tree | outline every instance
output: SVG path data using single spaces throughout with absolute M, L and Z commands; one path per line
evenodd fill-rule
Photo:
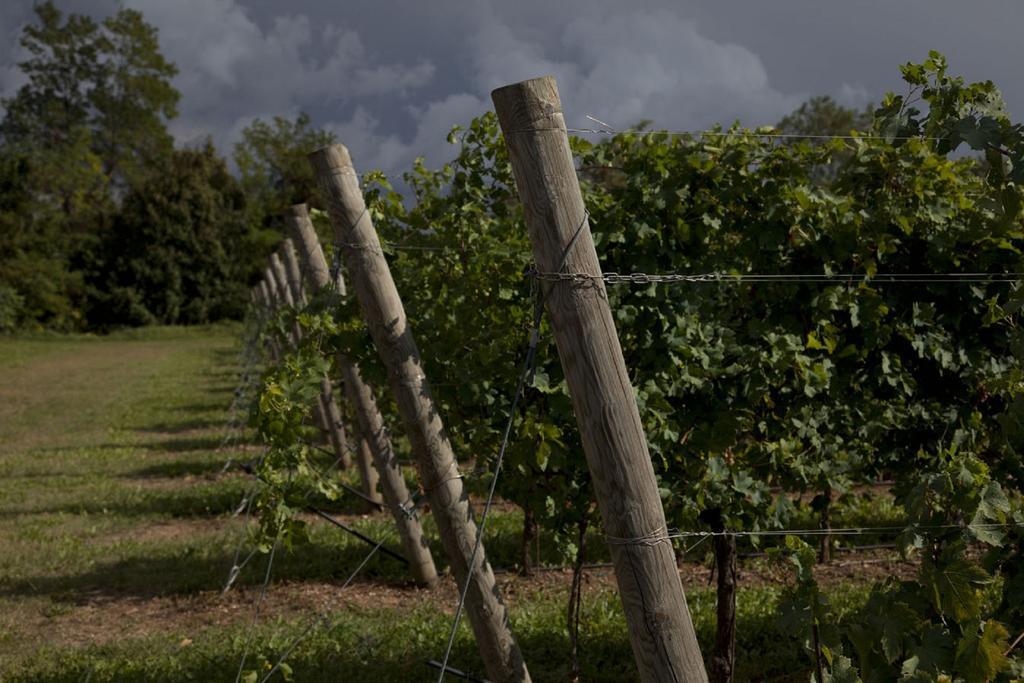
M 170 152 L 174 144 L 165 123 L 175 117 L 180 94 L 169 82 L 178 70 L 160 54 L 156 28 L 146 23 L 139 11 L 123 8 L 100 24 L 85 15 L 71 14 L 65 19 L 51 1 L 36 7 L 37 23 L 26 26 L 20 42 L 32 57 L 18 65 L 29 79 L 12 98 L 2 101 L 8 115 L 0 129 L 7 144 L 32 152 L 47 149 L 59 152 L 78 143 L 87 130 L 88 145 L 100 161 L 101 172 L 114 187 L 123 190 L 136 181 Z
M 218 263 L 223 257 L 220 234 L 209 234 L 211 223 L 226 221 L 217 230 L 232 228 L 242 198 L 222 161 L 210 149 L 176 154 L 166 123 L 176 116 L 180 95 L 170 82 L 178 70 L 161 55 L 157 32 L 138 11 L 122 8 L 99 23 L 84 14 L 63 15 L 51 1 L 35 6 L 36 20 L 24 28 L 20 42 L 30 56 L 19 65 L 28 80 L 13 96 L 1 102 L 6 114 L 0 126 L 0 144 L 8 163 L 0 171 L 0 220 L 5 228 L 0 256 L 0 326 L 43 325 L 53 327 L 203 320 L 239 310 L 235 293 L 213 293 L 215 281 L 227 288 L 226 279 L 210 273 L 241 273 L 234 262 Z M 179 234 L 192 233 L 193 244 L 204 244 L 194 278 L 183 262 L 159 263 L 174 231 L 167 216 L 145 212 L 158 201 L 192 207 L 175 214 L 182 220 L 195 218 L 200 223 L 177 225 Z M 197 167 L 197 177 L 190 181 L 180 177 L 190 165 Z M 246 235 L 239 233 L 230 248 L 242 251 Z M 143 241 L 149 236 L 160 245 L 151 251 Z M 210 214 L 222 208 L 226 214 L 218 219 Z M 163 296 L 153 290 L 168 286 Z
M 90 92 L 102 76 L 100 60 L 102 39 L 98 25 L 89 16 L 72 14 L 62 23 L 62 13 L 49 1 L 35 7 L 37 23 L 25 26 L 20 42 L 31 57 L 18 65 L 29 81 L 12 97 L 4 100 L 3 105 L 7 114 L 1 129 L 7 142 L 61 146 L 78 129 L 87 125 L 90 115 Z
M 98 253 L 102 255 L 90 267 L 89 280 L 91 300 L 88 312 L 90 323 L 103 329 L 120 325 L 167 324 L 195 324 L 240 315 L 244 300 L 245 273 L 238 258 L 247 237 L 243 192 L 209 141 L 202 149 L 173 151 L 168 166 L 129 192 L 109 231 L 103 235 Z
M 840 105 L 829 96 L 816 96 L 801 104 L 799 108 L 783 118 L 776 124 L 776 128 L 783 133 L 796 135 L 825 136 L 833 135 L 840 136 L 848 135 L 853 131 L 870 131 L 873 123 L 873 108 L 869 105 L 860 111 Z
M 123 8 L 103 21 L 102 73 L 91 94 L 90 100 L 94 111 L 92 122 L 95 132 L 95 147 L 103 165 L 104 174 L 118 186 L 130 186 L 159 166 L 173 148 L 173 140 L 166 128 L 166 122 L 176 117 L 180 93 L 169 83 L 178 70 L 160 54 L 156 28 L 145 22 L 141 13 L 135 10 Z
M 324 130 L 312 128 L 308 114 L 300 113 L 293 120 L 276 115 L 269 123 L 260 119 L 255 120 L 243 130 L 241 140 L 234 147 L 234 160 L 239 170 L 242 187 L 248 199 L 252 224 L 266 227 L 279 226 L 282 212 L 293 204 L 307 202 L 316 195 L 316 183 L 306 157 L 311 151 L 336 142 L 334 134 Z
M 51 208 L 35 199 L 29 184 L 32 173 L 32 161 L 23 156 L 7 156 L 0 159 L 0 332 L 8 332 L 27 327 L 43 326 L 56 329 L 72 329 L 80 322 L 73 302 L 81 288 L 79 275 L 68 271 L 60 237 L 60 216 Z

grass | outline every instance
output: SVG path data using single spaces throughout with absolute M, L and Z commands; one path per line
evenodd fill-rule
M 267 671 L 281 652 L 307 632 L 308 620 L 273 619 L 257 629 L 247 650 L 248 628 L 211 629 L 185 638 L 179 633 L 145 638 L 116 646 L 93 646 L 71 651 L 44 650 L 38 664 L 11 678 L 15 681 L 81 681 L 88 675 L 92 681 L 135 680 L 223 680 L 234 674 L 244 651 L 248 655 L 246 670 Z M 332 614 L 325 626 L 308 633 L 287 661 L 297 681 L 375 680 L 381 683 L 431 679 L 431 670 L 423 663 L 443 652 L 450 615 L 424 607 L 411 606 L 397 618 L 394 610 L 354 608 Z M 738 649 L 741 655 L 738 679 L 800 680 L 802 672 L 799 644 L 779 634 L 773 627 L 777 589 L 759 588 L 744 591 L 740 600 Z M 582 680 L 608 683 L 634 679 L 632 655 L 624 637 L 625 625 L 617 595 L 609 589 L 586 595 L 582 634 Z M 564 592 L 518 603 L 511 622 L 537 681 L 566 681 L 568 638 L 562 626 Z M 691 607 L 702 646 L 709 646 L 712 637 L 714 597 L 708 590 L 692 595 Z M 464 671 L 480 673 L 484 670 L 467 627 L 461 628 L 451 661 Z M 833 592 L 835 600 L 847 611 L 857 606 L 863 596 L 860 590 L 844 587 Z
M 220 472 L 229 454 L 220 450 L 237 375 L 238 327 L 144 329 L 105 337 L 51 336 L 0 339 L 0 548 L 0 681 L 232 680 L 246 651 L 246 670 L 261 671 L 327 607 L 330 622 L 311 630 L 289 659 L 295 681 L 375 680 L 381 682 L 433 679 L 423 662 L 442 654 L 454 602 L 453 584 L 432 592 L 411 588 L 402 565 L 384 555 L 373 558 L 346 592 L 338 588 L 367 553 L 369 547 L 328 525 L 310 519 L 310 544 L 275 555 L 270 588 L 257 627 L 250 626 L 268 558 L 258 554 L 244 567 L 232 592 L 220 594 L 239 549 L 246 557 L 251 547 L 242 520 L 231 515 L 251 483 L 244 475 Z M 514 628 L 535 681 L 565 681 L 569 647 L 564 623 L 568 580 L 556 571 L 529 581 L 502 573 Z M 797 639 L 781 632 L 774 622 L 779 587 L 754 586 L 741 589 L 739 600 L 739 680 L 806 680 L 807 662 Z M 635 678 L 621 607 L 609 572 L 594 571 L 585 586 L 581 661 L 584 681 L 621 681 Z M 521 517 L 516 511 L 496 510 L 489 524 L 488 549 L 493 566 L 512 567 L 517 563 Z M 394 539 L 393 525 L 385 515 L 364 515 L 360 501 L 348 499 L 322 504 L 371 537 Z M 704 587 L 688 594 L 699 638 L 709 648 L 714 628 L 714 593 Z M 484 670 L 464 619 L 452 661 L 462 669 Z M 842 583 L 828 589 L 840 612 L 851 610 L 866 597 L 863 587 Z M 443 557 L 429 514 L 424 525 L 438 561 Z M 541 550 L 545 564 L 565 561 L 550 543 Z M 252 457 L 258 450 L 243 440 L 235 457 Z M 595 562 L 607 559 L 594 536 Z

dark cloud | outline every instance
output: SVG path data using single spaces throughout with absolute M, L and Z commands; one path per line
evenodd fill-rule
M 447 129 L 490 108 L 488 91 L 503 84 L 547 73 L 557 76 L 570 125 L 586 125 L 586 113 L 620 127 L 651 118 L 658 126 L 689 129 L 739 119 L 751 125 L 773 122 L 812 94 L 830 94 L 849 104 L 861 106 L 900 86 L 897 65 L 938 48 L 950 57 L 953 70 L 973 79 L 992 78 L 1005 91 L 1011 112 L 1024 109 L 1024 77 L 1017 73 L 1024 54 L 1018 36 L 1024 8 L 1017 0 L 992 0 L 974 5 L 953 0 L 865 0 L 855 3 L 822 3 L 811 0 L 722 0 L 682 4 L 664 0 L 626 4 L 597 0 L 522 0 L 512 3 L 437 0 L 427 3 L 350 0 L 344 3 L 319 0 L 123 0 L 159 28 L 164 51 L 182 71 L 175 82 L 185 95 L 172 131 L 183 143 L 210 135 L 226 152 L 252 118 L 308 111 L 317 123 L 335 130 L 365 168 L 404 169 L 417 154 L 438 162 L 450 153 L 444 140 Z M 0 37 L 8 38 L 0 49 L 0 91 L 9 93 L 21 83 L 15 36 L 31 14 L 31 3 L 14 1 L 0 6 Z M 113 0 L 69 0 L 59 3 L 66 10 L 104 15 L 117 6 Z

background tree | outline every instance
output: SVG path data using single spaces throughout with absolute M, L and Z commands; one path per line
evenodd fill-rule
M 294 120 L 276 115 L 269 123 L 258 118 L 243 130 L 241 140 L 234 146 L 234 159 L 239 171 L 242 187 L 249 200 L 250 216 L 255 225 L 279 228 L 282 212 L 291 205 L 310 201 L 317 193 L 315 180 L 307 160 L 309 152 L 335 142 L 337 137 L 331 132 L 311 127 L 309 115 L 300 112 Z
M 174 151 L 161 174 L 153 174 L 125 196 L 122 208 L 100 241 L 97 259 L 91 265 L 88 281 L 90 288 L 89 321 L 101 327 L 123 325 L 204 323 L 226 317 L 239 317 L 244 300 L 245 276 L 237 256 L 247 234 L 243 192 L 209 141 L 202 149 Z
M 18 65 L 28 80 L 13 97 L 2 101 L 7 114 L 2 127 L 5 140 L 9 143 L 42 143 L 59 147 L 77 130 L 88 125 L 90 92 L 101 78 L 101 37 L 99 27 L 89 16 L 72 14 L 66 20 L 51 1 L 35 7 L 37 23 L 26 26 L 19 41 L 31 57 Z
M 31 57 L 18 65 L 29 81 L 2 104 L 8 113 L 0 130 L 6 143 L 33 153 L 45 148 L 59 151 L 79 145 L 83 130 L 88 131 L 88 145 L 100 161 L 100 171 L 113 186 L 124 189 L 158 164 L 174 146 L 165 124 L 176 116 L 180 94 L 169 82 L 178 70 L 160 54 L 156 28 L 146 23 L 139 11 L 123 8 L 99 24 L 85 15 L 71 14 L 65 19 L 51 1 L 36 7 L 37 24 L 27 25 L 20 41 Z
M 871 131 L 873 123 L 873 107 L 869 105 L 859 111 L 839 104 L 829 96 L 816 96 L 801 104 L 799 108 L 781 119 L 775 126 L 779 131 L 787 134 L 812 136 L 816 135 L 825 136 L 833 135 L 842 136 L 848 135 L 853 131 Z
M 124 8 L 99 22 L 80 14 L 63 15 L 51 1 L 36 6 L 36 20 L 25 27 L 20 41 L 30 57 L 19 65 L 28 80 L 13 96 L 1 102 L 6 114 L 0 126 L 0 148 L 7 161 L 0 170 L 0 222 L 5 228 L 0 245 L 0 328 L 28 326 L 106 328 L 116 325 L 202 322 L 240 313 L 244 294 L 242 285 L 266 250 L 267 242 L 246 228 L 241 190 L 212 146 L 176 152 L 166 124 L 176 116 L 180 95 L 171 82 L 178 70 L 160 52 L 157 30 L 138 11 Z
M 95 149 L 102 162 L 103 173 L 118 187 L 131 186 L 159 167 L 173 149 L 173 139 L 167 130 L 166 123 L 177 115 L 176 106 L 181 94 L 169 83 L 178 70 L 160 54 L 156 28 L 145 22 L 141 13 L 135 10 L 123 8 L 102 23 L 103 37 L 101 44 L 102 74 L 89 96 L 93 111 L 92 126 L 95 132 Z
M 20 155 L 0 158 L 0 332 L 8 332 L 23 328 L 48 327 L 58 329 L 75 328 L 80 321 L 73 301 L 81 290 L 78 274 L 69 272 L 60 234 L 60 215 L 49 206 L 36 200 L 29 184 L 32 169 L 30 160 Z

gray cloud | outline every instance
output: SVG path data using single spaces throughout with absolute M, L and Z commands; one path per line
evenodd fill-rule
M 948 52 L 954 70 L 972 78 L 992 78 L 1005 90 L 1011 111 L 1024 108 L 1024 88 L 1017 67 L 1024 55 L 1018 35 L 1024 10 L 1016 0 L 994 0 L 971 7 L 956 0 L 911 0 L 895 5 L 884 0 L 855 3 L 818 3 L 807 0 L 723 0 L 713 3 L 676 3 L 665 0 L 643 0 L 627 5 L 606 0 L 521 0 L 516 4 L 451 0 L 414 3 L 374 0 L 295 0 L 286 4 L 273 0 L 123 0 L 159 28 L 164 53 L 181 69 L 175 83 L 183 93 L 180 116 L 171 129 L 183 144 L 210 134 L 225 153 L 253 118 L 308 111 L 316 124 L 331 128 L 351 148 L 360 168 L 380 167 L 391 173 L 405 169 L 418 154 L 436 164 L 452 154 L 444 138 L 450 127 L 488 110 L 491 88 L 546 73 L 557 76 L 569 125 L 588 125 L 587 113 L 620 127 L 648 118 L 666 128 L 689 129 L 740 120 L 749 125 L 774 122 L 811 94 L 830 94 L 855 107 L 876 100 L 887 90 L 900 87 L 897 64 L 922 57 L 930 47 Z M 0 92 L 10 94 L 24 78 L 12 63 L 17 60 L 16 35 L 31 15 L 31 2 L 16 0 L 0 8 Z M 116 7 L 116 0 L 67 0 L 57 3 L 67 10 L 104 16 Z

